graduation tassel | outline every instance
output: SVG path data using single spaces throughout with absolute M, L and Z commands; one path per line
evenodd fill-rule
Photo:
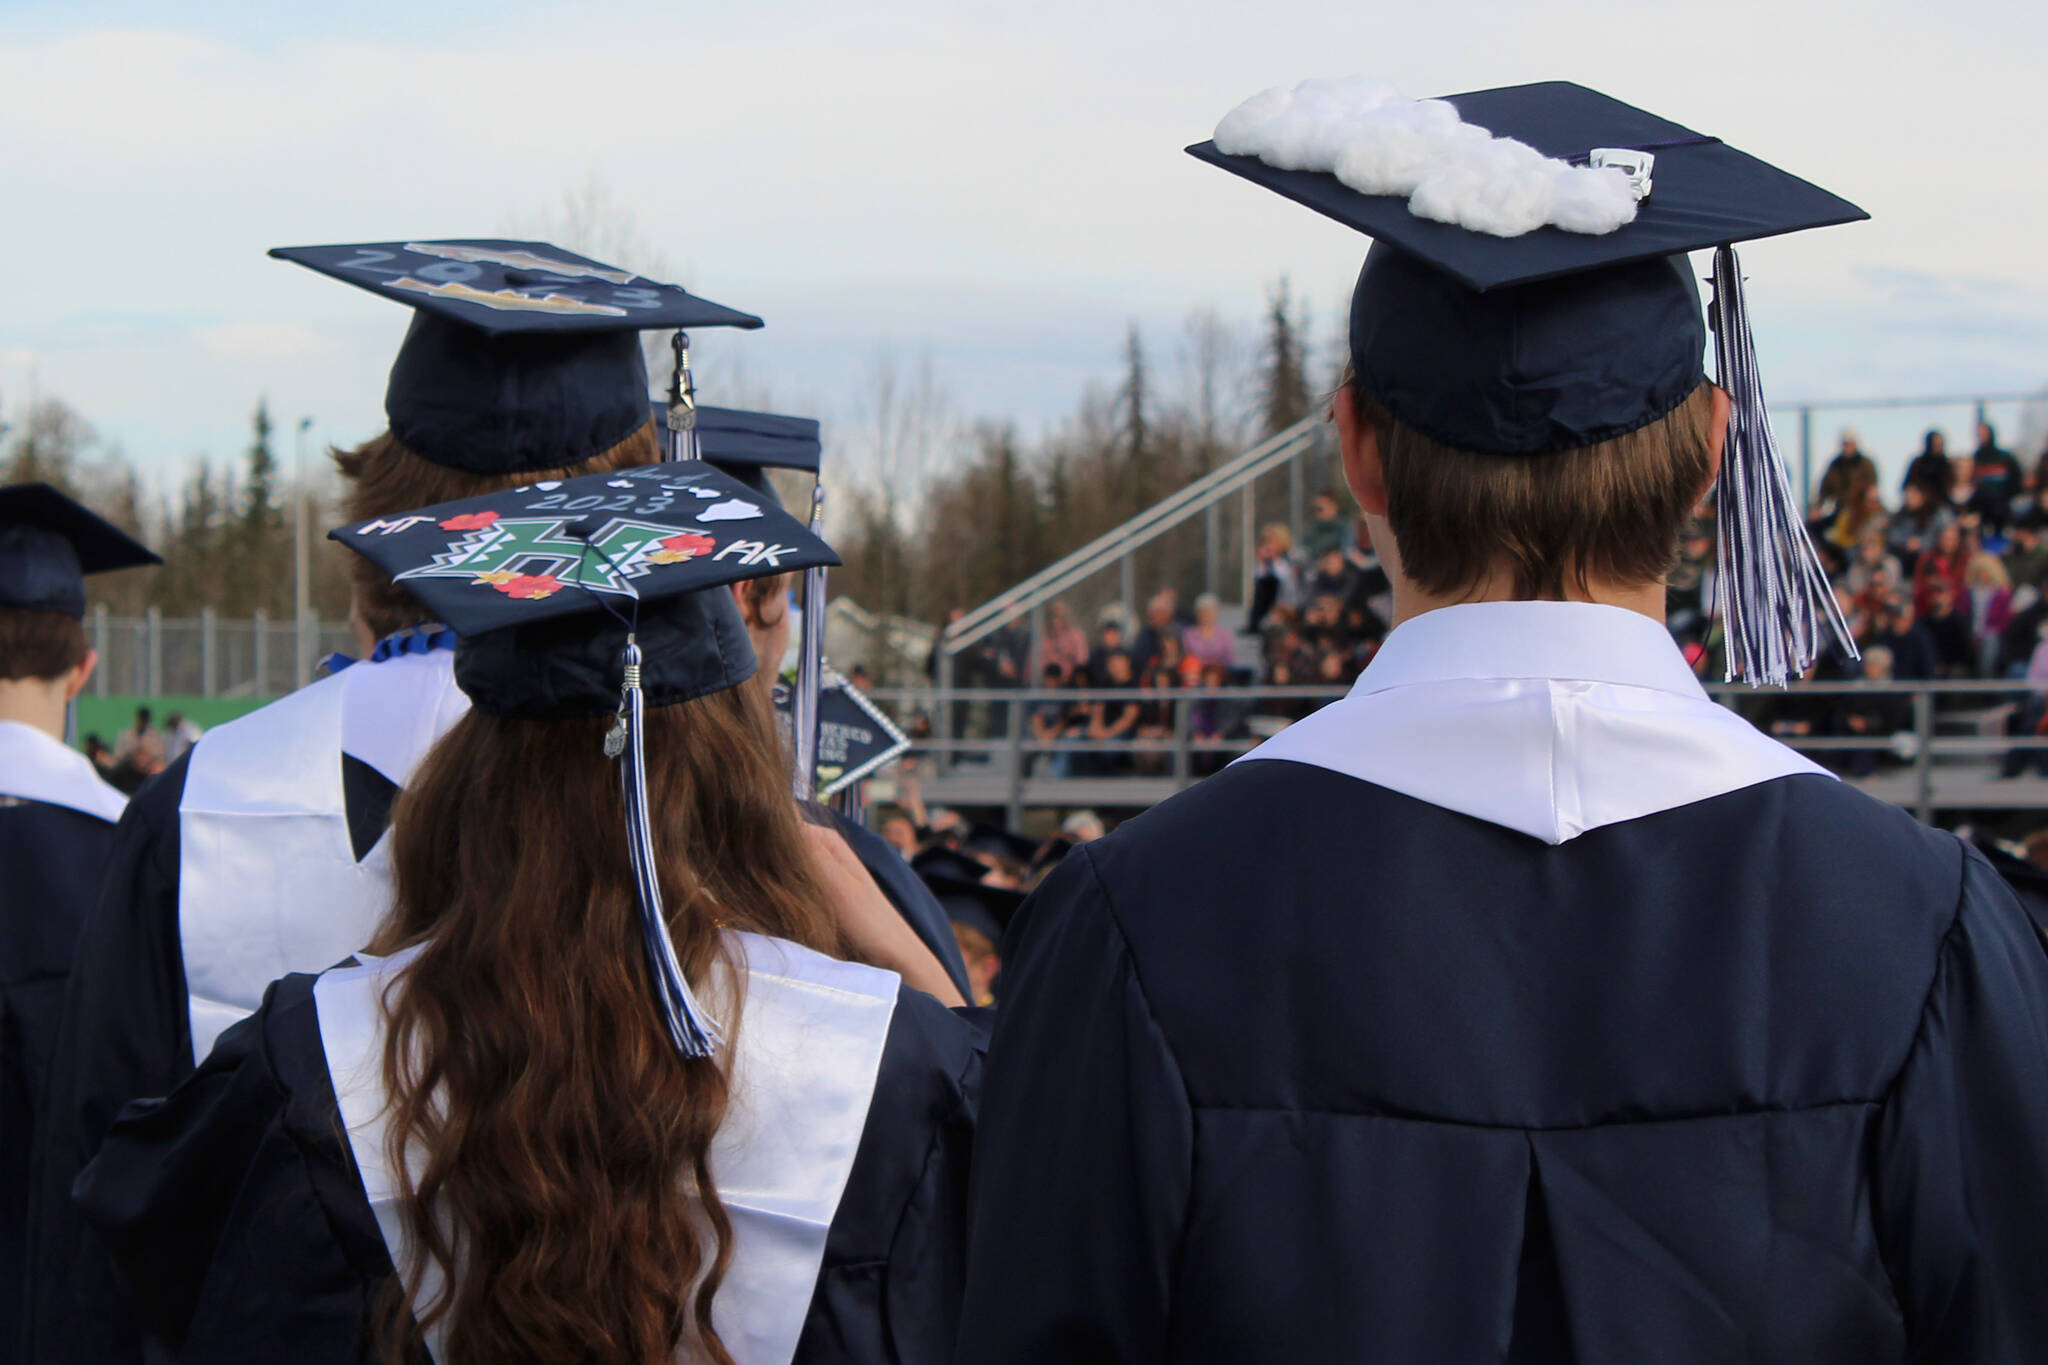
M 1737 257 L 1731 246 L 1721 246 L 1715 252 L 1713 309 L 1717 383 L 1730 395 L 1731 411 L 1717 490 L 1718 555 L 1715 597 L 1725 636 L 1727 680 L 1782 687 L 1809 667 L 1825 647 L 1824 627 L 1852 659 L 1861 657 L 1810 538 L 1768 421 Z
M 718 1030 L 692 993 L 668 931 L 659 886 L 648 807 L 644 749 L 644 695 L 641 685 L 641 650 L 630 634 L 624 655 L 625 667 L 620 711 L 603 743 L 608 757 L 624 757 L 622 773 L 628 828 L 628 847 L 634 872 L 644 948 L 664 1023 L 678 1053 L 689 1060 L 710 1057 L 722 1042 Z
M 822 669 L 826 572 L 822 566 L 805 571 L 803 612 L 795 689 L 791 709 L 795 755 L 794 794 L 798 802 L 809 802 L 815 795 Z M 814 537 L 821 534 L 825 495 L 821 481 L 813 487 L 810 530 Z
M 665 422 L 668 435 L 667 459 L 674 461 L 696 460 L 700 457 L 696 425 L 698 416 L 689 354 L 690 346 L 688 334 L 678 329 L 671 337 L 674 363 L 669 389 Z

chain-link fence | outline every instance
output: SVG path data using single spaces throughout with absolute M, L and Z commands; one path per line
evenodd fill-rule
M 344 622 L 323 622 L 315 612 L 304 621 L 271 621 L 262 616 L 223 620 L 209 610 L 196 618 L 168 618 L 153 610 L 144 616 L 115 616 L 98 607 L 89 620 L 93 645 L 101 657 L 91 685 L 95 695 L 179 696 L 237 698 L 268 698 L 286 693 L 312 679 L 318 661 L 331 652 L 354 650 L 355 638 Z

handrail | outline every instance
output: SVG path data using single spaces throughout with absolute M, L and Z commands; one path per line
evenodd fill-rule
M 1291 459 L 1311 444 L 1323 422 L 1319 416 L 1303 419 L 1257 445 L 966 614 L 941 634 L 942 646 L 948 655 L 957 654 L 1025 611 L 1032 610 L 1119 558 L 1133 551 L 1244 486 L 1268 470 Z

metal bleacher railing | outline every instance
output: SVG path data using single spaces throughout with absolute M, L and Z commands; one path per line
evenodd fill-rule
M 1258 730 L 1277 731 L 1281 719 L 1258 714 L 1262 705 L 1311 710 L 1343 694 L 1329 688 L 1247 686 L 1152 693 L 1117 690 L 880 689 L 873 694 L 913 736 L 921 796 L 928 804 L 1005 809 L 1014 824 L 1031 808 L 1144 808 L 1163 800 L 1257 745 Z M 1905 724 L 1864 735 L 1777 730 L 1779 739 L 1828 767 L 1871 769 L 1848 779 L 1869 794 L 1932 822 L 1942 812 L 2048 810 L 2048 775 L 2004 775 L 2011 768 L 2048 770 L 2048 738 L 2036 737 L 2023 722 L 2033 717 L 2029 694 L 2048 693 L 2048 685 L 2018 680 L 1948 680 L 1928 682 L 1814 682 L 1768 692 L 1732 685 L 1712 685 L 1711 696 L 1752 719 L 1854 697 L 1890 701 Z M 1141 739 L 1036 741 L 1028 719 L 1040 705 L 1135 701 L 1171 707 L 1167 734 Z M 1196 729 L 1196 711 L 1205 704 L 1231 708 L 1236 738 L 1204 738 Z

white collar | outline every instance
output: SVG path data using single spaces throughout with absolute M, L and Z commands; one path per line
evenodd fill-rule
M 1643 687 L 1702 702 L 1708 698 L 1665 626 L 1635 611 L 1606 605 L 1580 602 L 1514 601 L 1460 604 L 1427 611 L 1395 627 L 1353 687 L 1354 696 L 1398 687 L 1454 680 L 1511 679 L 1554 679 Z
M 111 822 L 118 822 L 128 799 L 100 778 L 91 761 L 40 729 L 24 722 L 0 719 L 0 794 L 66 807 Z
M 1826 772 L 1709 699 L 1663 626 L 1633 611 L 1587 603 L 1503 602 L 1448 606 L 1411 619 L 1393 631 L 1348 695 L 1249 752 L 1241 761 L 1280 759 L 1321 767 L 1556 844 L 1597 828 L 1676 808 L 1785 776 Z

